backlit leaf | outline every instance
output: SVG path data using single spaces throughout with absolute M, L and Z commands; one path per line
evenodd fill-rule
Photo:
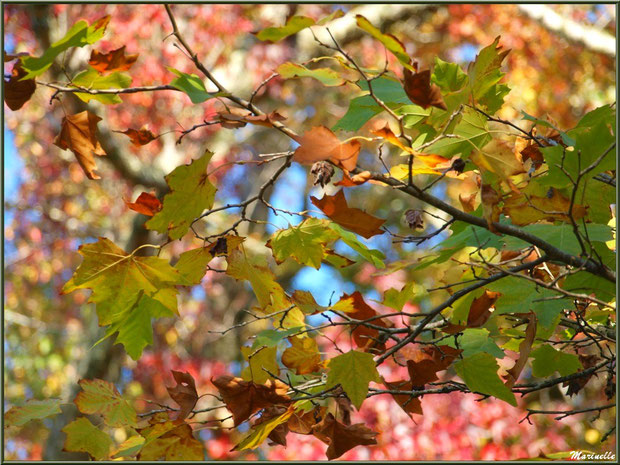
M 408 69 L 414 69 L 411 65 L 412 60 L 407 53 L 405 48 L 401 41 L 392 35 L 383 33 L 377 28 L 370 23 L 370 21 L 363 16 L 358 14 L 356 17 L 357 25 L 380 42 Z
M 107 459 L 110 453 L 110 449 L 113 443 L 109 436 L 97 428 L 85 417 L 81 417 L 65 426 L 62 430 L 66 435 L 66 439 L 64 445 L 64 450 L 70 452 L 85 452 L 98 461 Z
M 290 369 L 294 369 L 299 375 L 312 373 L 318 371 L 321 361 L 321 357 L 316 340 L 310 337 L 301 338 L 297 337 L 288 338 L 292 345 L 282 353 L 282 363 Z
M 277 347 L 260 347 L 256 349 L 248 347 L 241 347 L 242 356 L 247 360 L 249 365 L 242 370 L 241 377 L 246 380 L 261 384 L 273 378 L 268 372 L 278 376 L 280 369 L 276 358 L 277 352 Z
M 21 62 L 18 61 L 13 67 L 9 81 L 4 81 L 4 101 L 11 110 L 15 111 L 19 109 L 29 100 L 36 90 L 36 83 L 34 79 L 22 79 L 28 74 L 22 67 Z
M 460 376 L 471 391 L 489 395 L 505 401 L 514 406 L 517 405 L 516 399 L 513 393 L 502 381 L 497 373 L 499 367 L 495 358 L 491 354 L 481 352 L 462 359 L 455 363 L 456 372 Z
M 125 200 L 125 203 L 128 208 L 137 212 L 148 216 L 152 216 L 157 213 L 161 209 L 162 205 L 158 198 L 154 195 L 146 192 L 142 192 L 137 199 L 135 203 L 129 202 Z
M 287 62 L 277 67 L 276 72 L 278 73 L 285 79 L 308 77 L 312 78 L 320 82 L 324 85 L 330 87 L 343 85 L 346 81 L 335 71 L 329 68 L 322 68 L 310 69 L 302 65 L 290 62 Z
M 291 417 L 295 411 L 294 407 L 290 406 L 283 414 L 260 423 L 252 428 L 252 432 L 239 442 L 232 450 L 249 450 L 257 447 L 264 442 L 273 430 L 280 425 L 285 424 Z
M 331 161 L 349 171 L 355 169 L 361 146 L 358 140 L 354 140 L 350 142 L 342 143 L 334 134 L 331 130 L 324 126 L 317 126 L 305 132 L 298 140 L 300 145 L 295 151 L 293 160 L 301 164 L 312 164 L 318 161 L 327 160 Z
M 430 70 L 424 70 L 413 74 L 410 70 L 404 69 L 404 87 L 405 91 L 412 102 L 426 109 L 432 106 L 444 110 L 448 110 L 441 94 L 440 88 L 435 84 L 431 84 L 431 74 Z
M 108 75 L 103 76 L 92 67 L 87 70 L 83 71 L 75 76 L 72 80 L 72 85 L 93 90 L 110 89 L 118 89 L 127 88 L 131 85 L 132 79 L 129 75 L 118 72 L 114 72 Z M 121 96 L 114 94 L 92 94 L 79 92 L 74 94 L 86 103 L 92 100 L 96 100 L 106 104 L 113 104 L 122 103 Z
M 193 74 L 184 73 L 168 66 L 168 70 L 175 74 L 177 77 L 170 82 L 170 85 L 174 87 L 188 95 L 192 103 L 196 104 L 201 103 L 215 96 L 206 91 L 204 83 L 197 75 Z
M 4 422 L 6 426 L 22 426 L 32 420 L 42 419 L 62 413 L 60 409 L 61 399 L 49 399 L 41 400 L 29 399 L 24 405 L 11 407 L 4 415 Z
M 181 407 L 177 419 L 185 419 L 189 415 L 196 404 L 198 396 L 194 379 L 189 373 L 172 370 L 172 374 L 177 384 L 173 387 L 168 387 L 166 388 L 171 398 Z
M 366 398 L 370 381 L 381 382 L 372 354 L 352 350 L 329 360 L 329 372 L 326 387 L 328 388 L 340 384 L 343 389 L 353 404 L 359 409 Z
M 562 376 L 567 376 L 576 372 L 582 369 L 582 364 L 576 354 L 568 353 L 554 349 L 550 344 L 544 344 L 530 353 L 533 358 L 532 367 L 532 374 L 537 377 L 542 378 L 550 376 L 556 371 Z
M 98 414 L 102 415 L 105 423 L 109 426 L 115 427 L 136 426 L 137 416 L 134 409 L 121 395 L 113 384 L 100 379 L 87 380 L 82 378 L 78 383 L 82 389 L 75 398 L 74 402 L 81 413 L 88 414 Z
M 106 72 L 121 71 L 128 71 L 138 58 L 138 54 L 132 54 L 126 55 L 125 50 L 126 46 L 124 44 L 123 46 L 107 53 L 103 53 L 96 50 L 92 51 L 88 62 L 93 68 L 102 73 Z
M 359 445 L 372 445 L 377 444 L 376 437 L 378 433 L 374 432 L 361 423 L 350 425 L 343 424 L 337 421 L 331 413 L 328 413 L 321 422 L 312 427 L 313 434 L 321 440 L 329 445 L 326 454 L 329 461 L 339 457 L 349 450 Z

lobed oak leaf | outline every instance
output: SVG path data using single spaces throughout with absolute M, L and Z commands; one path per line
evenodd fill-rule
M 410 419 L 412 414 L 418 414 L 422 416 L 423 412 L 420 398 L 405 394 L 391 394 L 396 403 L 406 412 Z M 412 381 L 402 381 L 388 382 L 384 380 L 384 384 L 388 390 L 403 391 L 413 391 L 414 387 Z
M 342 143 L 330 129 L 324 126 L 318 126 L 312 128 L 296 140 L 301 145 L 294 151 L 293 160 L 301 164 L 312 164 L 318 161 L 328 160 L 341 167 L 350 171 L 355 169 L 361 146 L 358 140 Z
M 444 101 L 439 87 L 435 84 L 431 84 L 431 73 L 429 69 L 414 73 L 408 69 L 404 69 L 404 88 L 405 92 L 411 101 L 425 109 L 433 106 L 446 111 L 447 107 Z
M 361 423 L 348 426 L 337 421 L 331 413 L 328 413 L 322 421 L 312 427 L 312 431 L 315 436 L 329 446 L 326 452 L 327 457 L 330 461 L 339 457 L 354 447 L 361 445 L 373 445 L 377 444 L 376 437 L 378 433 L 371 430 Z
M 233 415 L 234 425 L 237 426 L 249 418 L 252 414 L 261 409 L 276 405 L 284 404 L 285 405 L 289 404 L 291 400 L 287 394 L 288 386 L 277 380 L 269 380 L 264 384 L 258 384 L 228 375 L 223 375 L 212 381 L 218 390 L 224 402 Z
M 93 155 L 102 156 L 106 155 L 96 135 L 97 125 L 101 118 L 87 110 L 77 114 L 65 116 L 62 121 L 61 131 L 54 141 L 54 145 L 64 150 L 69 149 L 74 153 L 80 165 L 89 179 L 101 179 L 94 171 L 96 164 Z
M 125 55 L 125 50 L 126 46 L 125 45 L 117 49 L 113 50 L 108 53 L 103 53 L 96 50 L 92 50 L 88 64 L 101 73 L 108 72 L 129 70 L 136 61 L 139 55 L 137 54 L 133 54 Z
M 170 396 L 180 407 L 180 411 L 177 419 L 185 419 L 189 415 L 196 404 L 198 399 L 198 396 L 194 379 L 189 373 L 171 370 L 173 376 L 177 384 L 175 387 L 166 387 L 166 388 Z
M 142 128 L 139 130 L 137 130 L 130 128 L 125 131 L 113 131 L 115 132 L 119 132 L 126 135 L 130 138 L 131 142 L 134 146 L 142 146 L 147 144 L 158 138 L 160 136 L 155 136 L 150 130 L 146 128 Z
M 22 68 L 20 60 L 13 67 L 9 81 L 4 81 L 4 100 L 6 104 L 11 110 L 15 111 L 19 109 L 29 100 L 36 90 L 36 83 L 34 79 L 28 79 L 22 80 L 28 73 Z M 5 51 L 5 62 L 7 61 Z
M 311 196 L 311 202 L 333 221 L 347 229 L 356 233 L 368 239 L 376 235 L 385 233 L 379 228 L 385 221 L 385 220 L 372 216 L 356 208 L 349 208 L 343 191 L 339 190 L 334 196 L 325 195 L 321 200 Z
M 162 204 L 156 196 L 150 193 L 142 192 L 137 199 L 135 203 L 129 202 L 125 199 L 124 201 L 127 207 L 137 212 L 148 216 L 152 216 L 161 210 Z

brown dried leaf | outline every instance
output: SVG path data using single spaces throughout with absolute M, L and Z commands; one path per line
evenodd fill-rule
M 467 327 L 474 328 L 481 327 L 487 322 L 491 315 L 490 309 L 501 295 L 501 293 L 486 290 L 483 294 L 472 302 L 469 312 L 467 322 Z
M 312 427 L 313 434 L 319 439 L 329 445 L 326 454 L 328 459 L 332 460 L 339 457 L 351 449 L 359 445 L 372 445 L 377 444 L 376 437 L 378 433 L 374 432 L 361 423 L 349 426 L 343 424 L 337 421 L 331 413 L 328 413 L 326 417 L 319 423 Z
M 300 145 L 294 153 L 293 160 L 301 164 L 312 164 L 318 161 L 328 160 L 341 167 L 350 171 L 355 168 L 361 147 L 359 141 L 355 140 L 346 143 L 342 143 L 331 130 L 324 126 L 318 126 L 306 131 L 303 136 L 299 137 L 297 141 Z
M 385 342 L 378 341 L 379 335 L 379 330 L 363 325 L 359 325 L 353 329 L 351 333 L 356 344 L 360 348 L 368 352 L 377 353 L 381 353 L 385 351 L 386 347 Z M 364 301 L 362 294 L 358 290 L 350 295 L 344 294 L 338 303 L 348 300 L 354 309 L 346 311 L 347 316 L 359 320 L 365 320 L 375 317 L 379 314 Z M 386 328 L 394 326 L 389 320 L 384 321 L 383 319 L 379 318 L 369 322 L 376 326 L 380 326 Z
M 404 213 L 405 220 L 408 225 L 411 229 L 424 229 L 423 212 L 417 210 L 409 209 Z
M 130 128 L 125 131 L 117 131 L 126 135 L 130 138 L 131 142 L 134 146 L 141 146 L 145 145 L 158 138 L 160 136 L 156 136 L 148 129 L 144 128 L 137 130 Z
M 439 108 L 443 110 L 448 110 L 441 94 L 440 88 L 435 84 L 431 84 L 430 80 L 431 76 L 430 70 L 424 70 L 414 74 L 409 69 L 404 69 L 404 89 L 407 95 L 412 102 L 426 109 L 432 106 Z
M 385 220 L 372 216 L 356 208 L 350 208 L 347 203 L 343 190 L 339 190 L 334 196 L 325 195 L 321 200 L 311 196 L 311 202 L 333 221 L 346 228 L 368 239 L 376 235 L 385 233 L 379 228 L 385 221 Z
M 447 369 L 454 361 L 462 351 L 462 350 L 443 345 L 444 346 L 426 346 L 414 354 L 413 359 L 407 361 L 407 366 L 413 388 L 421 388 L 426 384 L 438 379 L 436 373 Z
M 496 190 L 488 184 L 482 184 L 481 189 L 481 199 L 483 210 L 483 216 L 486 220 L 490 231 L 496 232 L 496 230 L 492 223 L 499 222 L 500 210 L 498 205 L 501 199 Z
M 131 67 L 136 61 L 139 55 L 135 54 L 125 55 L 125 50 L 126 46 L 122 46 L 120 49 L 113 50 L 108 53 L 103 53 L 93 49 L 88 63 L 100 73 L 118 71 L 125 71 L 131 68 Z
M 316 406 L 313 410 L 306 412 L 294 412 L 287 424 L 290 430 L 291 431 L 297 434 L 307 435 L 312 434 L 312 427 L 322 420 L 327 408 L 323 406 Z
M 11 110 L 15 111 L 21 108 L 32 96 L 36 89 L 36 84 L 34 79 L 19 80 L 28 74 L 21 66 L 21 61 L 18 61 L 13 67 L 9 81 L 4 81 L 4 100 L 6 104 Z
M 180 407 L 180 411 L 177 419 L 185 419 L 189 415 L 196 404 L 198 399 L 198 395 L 193 377 L 188 372 L 179 372 L 172 369 L 172 373 L 177 385 L 173 387 L 167 387 L 167 390 L 170 396 Z
M 280 404 L 289 404 L 290 398 L 286 393 L 289 387 L 277 380 L 269 380 L 264 384 L 256 384 L 249 381 L 245 381 L 241 378 L 225 375 L 218 378 L 212 381 L 219 391 L 224 402 L 233 415 L 234 425 L 237 426 L 248 418 L 254 413 L 260 409 Z
M 519 346 L 519 357 L 513 367 L 509 370 L 508 370 L 505 383 L 508 388 L 512 388 L 518 379 L 527 362 L 531 349 L 535 339 L 537 324 L 537 319 L 534 312 L 528 313 L 529 321 L 525 333 L 525 337 Z
M 563 383 L 563 387 L 568 387 L 567 394 L 568 396 L 572 396 L 578 393 L 589 381 L 592 378 L 593 374 L 587 375 L 588 376 L 574 378 Z M 594 366 L 599 362 L 599 358 L 595 355 L 585 355 L 579 354 L 579 359 L 583 367 L 583 371 Z
M 422 415 L 423 413 L 420 397 L 414 397 L 404 394 L 391 394 L 398 405 L 411 417 L 412 414 L 417 414 Z M 391 382 L 383 381 L 388 390 L 409 391 L 413 391 L 413 385 L 411 381 L 401 381 Z
M 135 203 L 129 202 L 125 199 L 125 203 L 127 207 L 137 212 L 148 216 L 152 216 L 161 210 L 162 204 L 156 196 L 150 193 L 142 192 L 137 199 Z
M 78 162 L 89 179 L 101 179 L 94 171 L 96 167 L 94 155 L 101 156 L 105 156 L 106 154 L 96 136 L 97 124 L 102 119 L 89 111 L 84 111 L 77 114 L 65 116 L 62 121 L 61 132 L 54 140 L 54 144 L 64 150 L 69 149 L 75 154 Z

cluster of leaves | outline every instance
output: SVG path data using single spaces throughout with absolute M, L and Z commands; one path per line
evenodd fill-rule
M 350 424 L 351 405 L 359 410 L 369 396 L 388 394 L 409 415 L 423 415 L 421 396 L 459 391 L 491 396 L 517 406 L 517 396 L 562 383 L 575 395 L 597 371 L 612 366 L 615 358 L 609 347 L 615 300 L 615 247 L 612 211 L 614 189 L 597 190 L 592 185 L 615 174 L 615 105 L 605 105 L 585 115 L 573 129 L 564 132 L 551 122 L 524 114 L 529 130 L 495 117 L 509 91 L 500 68 L 508 53 L 496 41 L 481 50 L 467 70 L 436 58 L 433 69 L 421 70 L 398 39 L 382 32 L 360 15 L 356 23 L 398 59 L 398 71 L 362 69 L 338 44 L 320 44 L 340 54 L 329 58 L 337 70 L 287 62 L 275 71 L 284 79 L 312 78 L 327 86 L 343 86 L 355 72 L 361 95 L 351 99 L 348 111 L 332 129 L 320 126 L 305 129 L 301 137 L 285 125 L 279 112 L 263 113 L 254 105 L 230 93 L 203 67 L 183 39 L 168 8 L 175 35 L 198 69 L 219 89 L 210 93 L 199 76 L 169 69 L 177 78 L 157 89 L 184 92 L 195 105 L 211 99 L 227 99 L 241 108 L 219 110 L 213 122 L 231 130 L 251 123 L 281 131 L 299 144 L 257 195 L 237 205 L 215 206 L 216 189 L 208 166 L 213 155 L 209 150 L 189 164 L 177 167 L 165 178 L 169 191 L 162 199 L 145 192 L 127 207 L 150 217 L 144 227 L 166 236 L 162 245 L 146 245 L 128 253 L 106 238 L 79 247 L 83 261 L 61 292 L 90 288 L 100 324 L 136 361 L 153 341 L 152 318 L 177 317 L 177 287 L 199 284 L 214 262 L 227 262 L 226 275 L 250 285 L 258 303 L 252 310 L 257 319 L 270 319 L 274 328 L 257 333 L 251 346 L 243 348 L 247 364 L 240 377 L 224 375 L 212 381 L 224 406 L 231 411 L 234 427 L 253 420 L 250 432 L 234 449 L 254 449 L 267 439 L 285 446 L 287 433 L 312 434 L 328 445 L 327 457 L 333 460 L 357 445 L 374 445 L 376 433 L 361 424 Z M 323 307 L 308 291 L 286 292 L 269 266 L 268 253 L 256 254 L 235 231 L 251 202 L 264 202 L 263 193 L 292 162 L 313 166 L 323 186 L 330 182 L 334 166 L 342 171 L 341 191 L 309 199 L 327 219 L 308 216 L 295 226 L 276 231 L 266 244 L 277 265 L 289 260 L 317 269 L 326 263 L 339 269 L 364 261 L 388 274 L 404 268 L 417 271 L 452 259 L 461 268 L 457 283 L 446 283 L 444 301 L 426 313 L 405 313 L 405 304 L 430 300 L 430 290 L 412 282 L 384 294 L 381 306 L 394 312 L 378 311 L 357 291 Z M 179 407 L 138 414 L 109 382 L 85 379 L 74 402 L 81 414 L 102 416 L 105 427 L 123 427 L 135 432 L 115 451 L 109 436 L 83 416 L 65 427 L 65 450 L 86 452 L 96 459 L 131 457 L 147 460 L 202 460 L 205 451 L 186 420 L 200 411 L 194 409 L 199 398 L 194 381 L 188 374 L 173 372 L 178 385 L 168 391 Z M 139 57 L 124 54 L 124 47 L 105 54 L 93 51 L 88 68 L 63 86 L 36 81 L 66 49 L 94 44 L 104 33 L 108 16 L 90 25 L 82 20 L 40 57 L 5 55 L 5 60 L 17 60 L 6 86 L 5 100 L 11 109 L 21 109 L 39 85 L 105 104 L 122 103 L 122 93 L 155 90 L 130 88 L 132 78 L 124 74 Z M 360 240 L 388 233 L 383 220 L 348 204 L 344 190 L 366 183 L 389 186 L 430 205 L 451 218 L 436 232 L 404 239 L 419 244 L 451 226 L 452 235 L 423 260 L 386 264 L 386 256 Z M 106 155 L 97 136 L 98 116 L 89 110 L 64 117 L 55 145 L 73 152 L 88 179 L 97 180 L 95 157 Z M 325 315 L 329 324 L 349 327 L 354 347 L 333 357 L 324 357 L 317 342 L 322 327 L 312 326 L 310 316 Z M 14 426 L 60 413 L 59 401 L 32 401 L 5 414 L 5 421 Z M 389 167 L 378 153 L 387 175 L 357 166 L 363 143 L 378 141 L 399 151 Z M 276 42 L 309 27 L 321 26 L 341 16 L 337 13 L 320 21 L 293 15 L 283 27 L 272 27 L 257 33 L 257 39 Z M 237 224 L 215 236 L 200 237 L 193 225 L 228 207 L 243 209 Z M 173 265 L 166 257 L 137 255 L 144 247 L 160 250 L 172 241 L 185 237 L 191 231 L 204 245 L 181 253 Z M 460 198 L 460 209 L 427 192 L 443 178 L 475 186 Z M 376 367 L 392 362 L 407 368 L 407 379 L 385 380 Z M 146 129 L 121 131 L 135 144 L 148 144 L 157 137 Z M 550 379 L 535 386 L 517 383 L 530 360 L 534 377 Z M 409 209 L 404 216 L 412 228 L 423 228 L 423 212 Z M 334 250 L 338 240 L 357 252 L 355 261 Z M 569 346 L 580 332 L 586 340 L 572 344 L 572 354 L 554 349 L 553 343 Z M 342 142 L 336 131 L 362 132 L 365 128 L 373 138 L 358 133 Z M 506 349 L 518 354 L 509 369 L 497 361 L 507 359 Z M 372 127 L 371 119 L 388 116 L 394 124 Z M 439 381 L 444 370 L 462 380 Z M 419 186 L 428 176 L 434 177 L 426 187 Z M 178 409 L 175 421 L 168 415 Z

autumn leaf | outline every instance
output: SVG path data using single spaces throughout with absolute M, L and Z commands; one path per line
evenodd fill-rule
M 280 372 L 280 367 L 276 359 L 277 351 L 277 347 L 268 347 L 264 346 L 256 349 L 248 347 L 241 347 L 242 356 L 248 361 L 248 366 L 243 369 L 241 373 L 241 377 L 246 380 L 261 384 L 274 377 L 268 373 L 278 376 Z
M 150 461 L 163 460 L 176 462 L 181 461 L 203 461 L 205 457 L 203 443 L 194 438 L 190 424 L 182 424 L 160 436 L 145 443 L 140 452 L 138 459 L 142 461 Z
M 66 425 L 61 431 L 66 434 L 66 438 L 63 450 L 70 452 L 85 452 L 97 460 L 104 460 L 109 457 L 112 441 L 108 435 L 94 426 L 87 418 L 81 417 Z
M 287 368 L 295 370 L 298 375 L 309 374 L 319 370 L 321 361 L 321 357 L 316 340 L 310 337 L 292 337 L 288 339 L 292 346 L 283 351 L 282 358 L 282 362 Z
M 350 208 L 347 203 L 343 190 L 339 190 L 334 196 L 325 195 L 321 200 L 311 196 L 312 203 L 316 206 L 327 216 L 333 221 L 347 229 L 356 233 L 368 239 L 376 235 L 385 233 L 379 228 L 385 221 L 385 220 L 372 216 L 356 208 Z
M 342 309 L 348 317 L 363 321 L 380 315 L 365 302 L 361 293 L 357 291 L 350 295 L 344 294 L 337 305 L 331 308 L 337 310 Z M 385 342 L 378 341 L 379 335 L 379 330 L 361 324 L 357 326 L 354 325 L 351 333 L 356 344 L 362 350 L 374 353 L 381 353 L 385 351 Z M 385 320 L 378 318 L 370 321 L 370 324 L 386 328 L 393 326 L 389 320 Z M 351 308 L 344 309 L 341 304 L 345 302 L 351 302 Z
M 327 410 L 325 406 L 318 406 L 308 411 L 295 411 L 288 421 L 287 425 L 289 430 L 297 434 L 307 435 L 312 434 L 312 427 L 318 423 L 324 416 Z
M 407 95 L 411 101 L 425 109 L 433 106 L 443 110 L 448 110 L 441 94 L 440 88 L 435 84 L 431 84 L 431 72 L 429 69 L 414 73 L 408 69 L 404 69 L 404 88 Z
M 326 386 L 328 388 L 335 386 L 339 384 L 355 406 L 359 410 L 363 402 L 366 398 L 370 381 L 379 382 L 381 381 L 374 362 L 372 354 L 352 350 L 346 353 L 330 359 L 328 363 L 329 370 Z
M 468 314 L 467 321 L 467 326 L 471 328 L 480 327 L 484 325 L 491 315 L 490 309 L 501 295 L 499 292 L 494 292 L 485 290 L 484 293 L 473 301 Z
M 180 407 L 180 411 L 177 419 L 185 419 L 189 415 L 196 404 L 198 399 L 198 395 L 193 377 L 189 373 L 172 370 L 172 374 L 177 384 L 175 387 L 166 387 L 166 388 L 170 396 Z
M 4 415 L 4 422 L 5 426 L 22 426 L 33 420 L 39 420 L 62 413 L 60 409 L 61 399 L 49 399 L 41 400 L 29 399 L 24 405 L 11 407 Z
M 297 140 L 300 145 L 295 151 L 293 156 L 293 160 L 301 164 L 305 164 L 310 165 L 318 161 L 328 160 L 341 167 L 350 171 L 355 169 L 361 146 L 358 140 L 342 143 L 331 130 L 324 126 L 317 126 L 307 131 Z
M 28 79 L 22 80 L 22 78 L 26 76 L 27 72 L 22 68 L 20 60 L 13 67 L 9 81 L 4 81 L 4 100 L 6 104 L 11 110 L 15 111 L 19 109 L 29 100 L 36 90 L 36 83 L 34 79 Z
M 505 142 L 497 139 L 493 139 L 478 151 L 476 151 L 470 156 L 470 160 L 479 168 L 482 174 L 489 172 L 494 174 L 504 181 L 514 190 L 509 177 L 526 172 L 521 158 L 516 156 L 513 149 Z
M 268 127 L 272 127 L 275 122 L 280 122 L 286 120 L 286 118 L 275 111 L 268 114 L 256 115 L 247 110 L 238 108 L 234 108 L 230 109 L 224 110 L 218 112 L 218 116 L 221 126 L 231 129 L 242 127 L 249 123 Z
M 261 409 L 275 405 L 286 405 L 290 403 L 290 397 L 286 394 L 288 390 L 288 386 L 277 380 L 269 380 L 264 384 L 258 384 L 235 377 L 224 375 L 212 381 L 218 390 L 223 400 L 227 407 L 232 413 L 235 426 L 248 419 L 252 414 Z
M 418 414 L 422 416 L 423 412 L 420 398 L 405 394 L 391 394 L 396 402 L 410 418 L 412 414 Z M 403 391 L 413 391 L 414 387 L 412 381 L 399 381 L 391 382 L 383 381 L 388 390 Z
M 537 326 L 537 320 L 535 312 L 529 312 L 528 316 L 529 320 L 525 332 L 525 337 L 519 346 L 519 356 L 514 365 L 510 370 L 508 370 L 505 383 L 507 387 L 512 388 L 517 381 L 522 371 L 526 364 L 535 339 Z
M 116 71 L 124 71 L 129 70 L 136 61 L 139 55 L 135 54 L 125 55 L 125 46 L 120 47 L 120 48 L 113 50 L 108 53 L 103 53 L 96 50 L 92 50 L 88 64 L 101 73 Z
M 407 360 L 407 367 L 413 387 L 422 388 L 426 383 L 438 380 L 437 372 L 447 369 L 454 361 L 462 351 L 445 345 L 441 346 L 430 346 L 424 347 L 420 350 L 415 352 L 412 359 Z
M 568 211 L 571 206 L 570 199 L 561 194 L 557 189 L 550 188 L 544 197 L 512 193 L 504 202 L 503 211 L 505 215 L 509 216 L 513 224 L 520 226 L 531 224 L 541 220 L 554 221 L 570 222 Z M 576 204 L 572 204 L 572 216 L 575 221 L 582 219 L 587 214 L 587 207 Z
M 377 444 L 376 437 L 378 433 L 374 432 L 361 423 L 352 425 L 345 425 L 337 421 L 331 413 L 328 413 L 321 422 L 312 427 L 313 434 L 322 441 L 329 445 L 326 454 L 329 460 L 336 459 L 354 447 L 361 445 L 372 445 Z
M 176 168 L 166 177 L 166 181 L 171 191 L 164 196 L 162 209 L 151 218 L 146 224 L 147 228 L 161 233 L 165 233 L 172 239 L 179 239 L 187 233 L 192 223 L 204 210 L 212 207 L 217 189 L 210 181 L 207 174 L 207 167 L 213 154 L 207 150 L 202 157 L 192 161 L 189 165 L 182 165 Z
M 591 379 L 594 373 L 591 374 L 566 381 L 561 385 L 564 387 L 568 387 L 567 392 L 568 397 L 579 393 Z M 578 361 L 582 366 L 584 371 L 591 368 L 597 364 L 601 360 L 595 355 L 588 355 L 578 354 Z M 573 371 L 573 367 L 577 366 L 577 371 L 579 368 L 575 362 L 574 364 L 574 359 L 563 358 L 561 366 L 557 368 L 560 369 L 565 370 L 566 373 Z M 535 357 L 544 358 L 539 352 Z M 537 369 L 537 374 L 542 374 L 538 371 Z M 568 364 L 569 368 L 564 367 Z M 568 356 L 573 354 L 564 354 Z M 544 355 L 548 357 L 548 353 Z
M 286 62 L 276 68 L 276 72 L 282 76 L 285 79 L 308 77 L 312 78 L 320 82 L 324 85 L 330 87 L 343 85 L 346 81 L 335 71 L 329 68 L 324 68 L 310 69 L 300 64 L 290 62 Z
M 495 189 L 488 184 L 482 184 L 481 189 L 481 201 L 483 212 L 483 216 L 487 222 L 488 227 L 490 231 L 494 232 L 496 231 L 493 223 L 499 222 L 500 210 L 499 205 L 501 198 Z
M 137 199 L 135 203 L 129 202 L 125 199 L 125 203 L 128 208 L 137 212 L 148 216 L 152 216 L 161 210 L 162 205 L 158 198 L 154 195 L 146 192 L 142 192 Z
M 334 183 L 335 186 L 349 187 L 356 186 L 363 184 L 370 180 L 373 174 L 369 171 L 364 171 L 360 173 L 352 175 L 346 170 L 342 171 L 343 176 L 342 180 Z
M 235 446 L 232 450 L 248 450 L 256 448 L 265 441 L 268 437 L 275 443 L 286 446 L 286 435 L 288 431 L 286 424 L 295 411 L 295 407 L 292 405 L 287 409 L 280 406 L 269 407 L 265 409 L 261 417 L 252 428 L 251 432 Z
M 64 150 L 69 149 L 74 153 L 80 165 L 89 179 L 101 179 L 94 171 L 96 166 L 94 155 L 101 156 L 106 155 L 96 135 L 97 125 L 101 118 L 87 110 L 77 114 L 65 116 L 62 121 L 61 131 L 54 141 L 54 145 Z
M 158 138 L 160 136 L 155 136 L 149 129 L 143 128 L 137 130 L 130 128 L 125 131 L 115 131 L 126 135 L 130 138 L 131 142 L 134 146 L 141 146 L 145 145 Z
M 371 23 L 368 19 L 363 16 L 358 14 L 356 17 L 356 22 L 358 26 L 379 41 L 408 69 L 415 69 L 411 66 L 412 60 L 407 53 L 404 44 L 394 36 L 390 34 L 383 33 Z
M 137 422 L 137 417 L 136 412 L 132 406 L 121 395 L 113 384 L 100 379 L 87 380 L 82 378 L 78 383 L 82 389 L 77 395 L 74 402 L 80 412 L 86 414 L 98 414 L 102 415 L 104 421 L 108 426 L 115 427 L 136 426 Z

